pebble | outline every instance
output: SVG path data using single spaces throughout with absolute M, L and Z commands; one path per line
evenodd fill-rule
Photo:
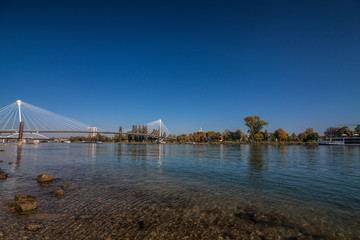
M 9 166 L 10 165 L 14 164 L 14 162 L 8 162 Z
M 62 190 L 56 190 L 54 194 L 54 195 L 59 197 L 64 195 L 64 191 Z
M 40 229 L 42 226 L 41 224 L 31 223 L 29 224 L 25 224 L 25 225 L 24 229 L 28 231 L 32 231 L 34 232 Z

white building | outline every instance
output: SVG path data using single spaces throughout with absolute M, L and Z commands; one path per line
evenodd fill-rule
M 88 127 L 88 129 L 87 130 L 91 133 L 88 133 L 87 137 L 95 137 L 96 135 L 96 133 L 94 133 L 98 130 L 97 129 L 96 127 Z

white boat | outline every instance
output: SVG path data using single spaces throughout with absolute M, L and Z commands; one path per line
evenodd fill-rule
M 318 141 L 319 145 L 339 145 L 356 146 L 360 146 L 360 137 L 333 137 L 335 138 L 326 139 L 328 140 Z

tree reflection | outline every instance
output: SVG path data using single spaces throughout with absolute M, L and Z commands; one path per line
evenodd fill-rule
M 264 146 L 262 145 L 252 145 L 250 146 L 248 162 L 249 171 L 251 175 L 255 175 L 257 176 L 263 171 L 264 167 Z

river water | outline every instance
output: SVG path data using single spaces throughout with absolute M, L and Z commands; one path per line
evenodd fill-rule
M 4 239 L 96 239 L 360 239 L 360 147 L 326 146 L 201 145 L 109 144 L 70 144 L 46 143 L 37 145 L 25 144 L 21 146 L 14 144 L 1 144 L 0 169 L 8 174 L 7 180 L 0 180 L 0 233 L 4 234 Z M 28 214 L 19 214 L 10 210 L 7 203 L 14 199 L 15 194 L 32 194 L 38 202 L 38 211 Z M 51 184 L 44 186 L 37 183 L 36 176 L 42 173 L 49 173 L 55 178 Z M 24 231 L 24 225 L 30 223 L 41 223 L 41 228 L 35 232 Z M 68 185 L 63 197 L 54 197 L 54 191 L 60 189 L 60 185 Z

